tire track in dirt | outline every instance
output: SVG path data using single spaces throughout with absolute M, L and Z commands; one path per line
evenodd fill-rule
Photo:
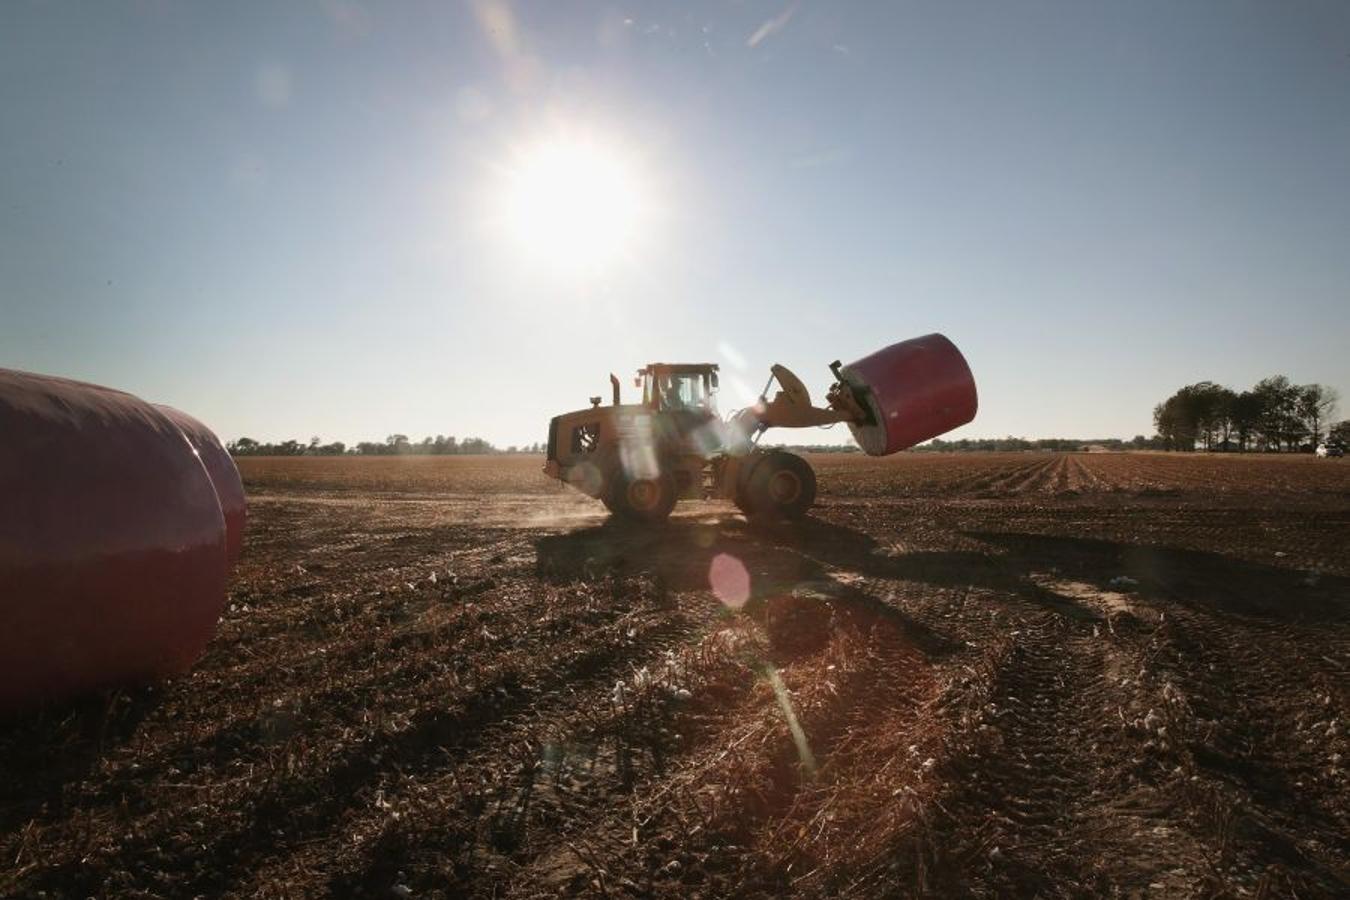
M 1086 667 L 1064 665 L 1066 627 L 1054 614 L 1044 613 L 1028 619 L 1013 633 L 1011 651 L 996 676 L 998 685 L 991 695 L 987 739 L 1002 765 L 964 772 L 963 795 L 946 806 L 962 811 L 964 818 L 978 818 L 980 809 L 1000 809 L 1003 814 L 986 819 L 975 847 L 965 846 L 964 865 L 986 868 L 990 883 L 1014 890 L 1044 892 L 1056 885 L 1084 884 L 1084 871 L 1072 854 L 1052 854 L 1054 868 L 1046 870 L 1043 850 L 1068 844 L 1076 827 L 1075 811 L 1090 794 L 1096 766 L 1083 754 L 1089 744 L 1079 743 L 1088 736 L 1073 716 L 1073 705 L 1089 701 L 1096 686 L 1089 673 L 1101 670 L 1100 664 Z M 949 863 L 938 870 L 956 868 Z
M 1155 823 L 1154 810 L 1164 804 L 1159 791 L 1138 775 L 1140 763 L 1119 725 L 1102 716 L 1121 702 L 1115 685 L 1122 672 L 1138 672 L 1146 644 L 1136 631 L 1116 633 L 1114 622 L 1135 622 L 1109 595 L 1099 602 L 1082 585 L 1062 597 L 1068 603 L 1086 602 L 1113 618 L 1092 619 L 1041 610 L 1018 617 L 1006 643 L 982 669 L 993 679 L 991 688 L 974 692 L 987 700 L 975 720 L 952 722 L 952 746 L 960 748 L 944 767 L 955 790 L 936 800 L 929 858 L 920 868 L 920 884 L 940 895 L 955 893 L 995 896 L 1101 894 L 1130 887 L 1189 895 L 1200 886 L 1202 863 L 1213 850 L 1197 835 Z
M 1350 782 L 1343 762 L 1350 753 L 1343 716 L 1350 703 L 1344 667 L 1335 660 L 1350 658 L 1349 642 L 1312 628 L 1264 623 L 1220 622 L 1202 610 L 1181 603 L 1169 604 L 1164 663 L 1174 673 L 1191 713 L 1181 734 L 1189 753 L 1188 767 L 1197 773 L 1193 802 L 1205 815 L 1201 816 L 1220 842 L 1218 861 L 1234 880 L 1253 886 L 1262 878 L 1275 879 L 1282 889 L 1302 895 L 1344 895 L 1350 891 L 1350 811 L 1343 799 L 1350 795 Z M 1238 705 L 1247 712 L 1240 722 L 1225 713 Z M 1249 728 L 1250 720 L 1263 723 L 1260 729 Z M 1307 698 L 1301 703 L 1290 703 L 1290 697 Z
M 1244 581 L 1232 578 L 1232 563 L 1193 554 L 1138 550 L 1133 564 L 1101 555 L 1112 545 L 1074 544 L 1075 553 L 1041 557 L 1045 547 L 1064 546 L 1026 535 L 1013 543 L 1010 563 L 1022 568 L 1052 561 L 1082 571 L 1134 571 L 1142 581 L 1137 593 L 1119 594 L 1061 578 L 1033 578 L 1043 589 L 1098 606 L 1106 616 L 1091 640 L 1081 635 L 1064 643 L 1063 666 L 1076 674 L 1090 667 L 1077 650 L 1098 645 L 1104 667 L 1098 686 L 1078 691 L 1099 709 L 1094 768 L 1104 802 L 1085 804 L 1102 830 L 1084 837 L 1099 862 L 1091 871 L 1053 870 L 1054 857 L 1038 862 L 1061 891 L 1070 884 L 1095 893 L 1132 884 L 1185 894 L 1277 891 L 1315 896 L 1336 896 L 1345 893 L 1346 845 L 1345 772 L 1335 761 L 1345 754 L 1344 736 L 1331 713 L 1318 717 L 1290 699 L 1311 692 L 1325 708 L 1344 708 L 1347 698 L 1339 662 L 1350 643 L 1336 624 L 1346 620 L 1346 608 L 1333 597 L 1340 583 L 1333 580 L 1321 593 L 1305 587 L 1295 606 L 1268 598 L 1291 585 L 1288 574 L 1252 568 Z M 995 879 L 1011 858 L 1002 848 L 994 861 L 987 841 L 948 863 L 962 869 L 982 869 Z M 1033 876 L 1029 869 L 994 885 L 1000 895 Z M 1012 797 L 995 793 L 988 802 L 1005 807 Z M 1303 619 L 1300 624 L 1281 624 L 1281 618 Z M 1120 725 L 1101 718 L 1113 711 Z M 1257 733 L 1249 730 L 1252 721 L 1264 723 Z M 968 821 L 954 830 L 971 831 Z

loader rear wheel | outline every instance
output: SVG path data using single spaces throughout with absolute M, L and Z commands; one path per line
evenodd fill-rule
M 800 519 L 814 504 L 817 486 L 814 472 L 805 460 L 794 454 L 781 451 L 771 451 L 753 467 L 748 476 L 744 493 L 739 503 L 748 515 L 768 519 Z
M 643 522 L 660 522 L 667 518 L 675 506 L 677 494 L 674 478 L 668 471 L 663 471 L 653 477 L 646 478 L 629 476 L 620 469 L 609 480 L 609 489 L 606 499 L 606 505 L 616 516 Z

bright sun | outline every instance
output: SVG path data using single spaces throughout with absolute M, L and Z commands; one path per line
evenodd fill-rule
M 628 160 L 612 148 L 592 141 L 557 137 L 534 145 L 521 152 L 507 170 L 502 213 L 504 228 L 528 258 L 562 269 L 596 270 L 619 260 L 631 247 L 642 226 L 646 204 L 640 181 Z

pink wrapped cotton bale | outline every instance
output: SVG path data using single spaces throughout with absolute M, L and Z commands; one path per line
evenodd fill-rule
M 841 368 L 838 374 L 872 415 L 873 423 L 849 426 L 860 447 L 869 455 L 880 456 L 897 452 L 947 432 L 974 419 L 978 406 L 975 382 L 966 360 L 952 342 L 943 335 L 935 333 L 897 343 Z
M 101 687 L 146 681 L 188 670 L 211 638 L 225 599 L 227 575 L 226 522 L 210 476 L 178 425 L 150 404 L 120 391 L 70 380 L 0 369 L 0 710 L 11 710 Z
M 241 551 L 246 518 L 246 500 L 239 472 L 232 458 L 214 433 L 194 417 L 166 405 L 157 405 L 158 409 L 178 426 L 202 461 L 215 489 L 225 521 L 227 540 L 227 557 L 231 565 L 237 562 Z

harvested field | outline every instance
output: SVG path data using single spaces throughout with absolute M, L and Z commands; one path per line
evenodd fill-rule
M 1350 464 L 1335 459 L 1128 454 L 904 454 L 888 459 L 815 456 L 822 494 L 812 518 L 793 527 L 753 528 L 727 504 L 682 504 L 668 526 L 646 530 L 609 523 L 601 506 L 543 478 L 538 457 L 240 460 L 253 519 L 220 633 L 191 677 L 44 711 L 0 724 L 0 896 L 671 896 L 1350 896 Z

